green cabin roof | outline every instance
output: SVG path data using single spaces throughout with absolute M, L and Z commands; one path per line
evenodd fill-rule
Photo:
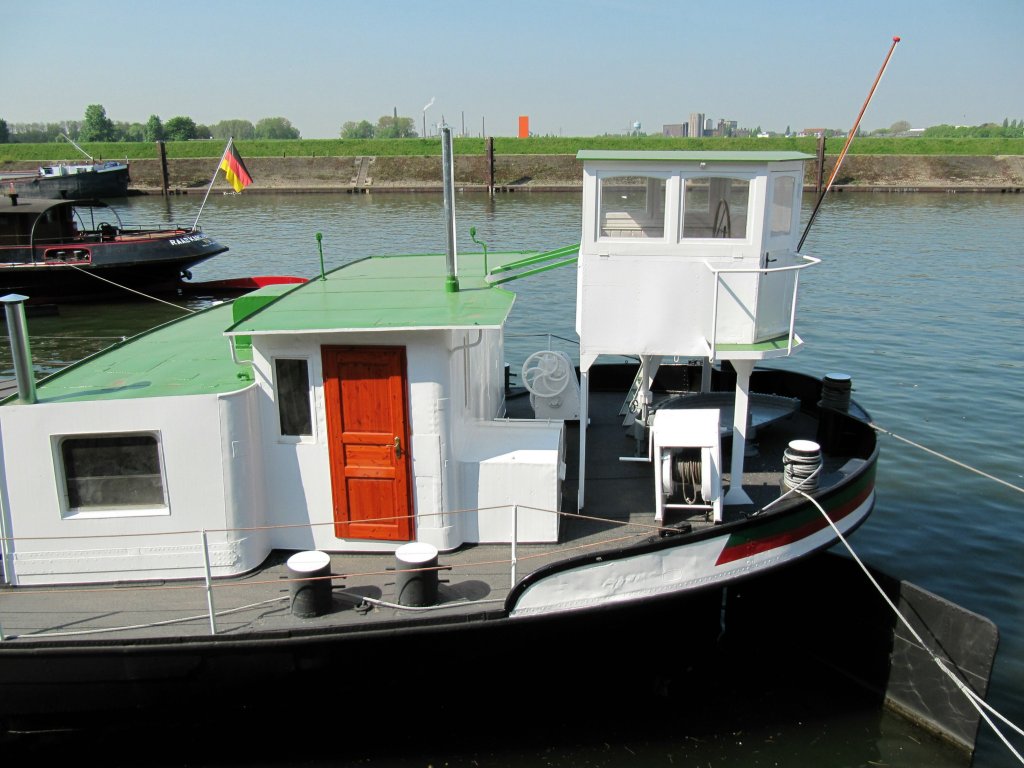
M 251 366 L 234 364 L 223 331 L 231 321 L 231 304 L 222 304 L 153 329 L 83 360 L 41 381 L 37 386 L 37 398 L 39 403 L 53 403 L 219 393 L 240 389 L 252 383 Z
M 482 254 L 459 255 L 459 291 L 450 293 L 445 291 L 445 255 L 423 254 L 418 255 L 376 256 L 354 262 L 328 273 L 325 279 L 314 279 L 240 319 L 227 330 L 230 335 L 249 335 L 335 331 L 500 327 L 507 317 L 515 298 L 512 292 L 489 286 L 484 279 Z M 493 267 L 523 254 L 489 254 L 488 266 Z
M 267 286 L 235 300 L 157 327 L 83 360 L 39 382 L 36 393 L 39 403 L 50 403 L 223 393 L 245 388 L 253 379 L 250 363 L 233 361 L 230 345 L 235 343 L 240 357 L 248 357 L 247 338 L 255 335 L 346 331 L 501 327 L 514 303 L 515 293 L 485 283 L 482 254 L 459 255 L 459 292 L 445 292 L 445 256 L 441 255 L 378 256 L 356 261 L 303 284 Z M 523 257 L 523 253 L 488 254 L 488 268 Z
M 578 150 L 577 159 L 582 160 L 621 161 L 635 162 L 640 161 L 671 162 L 762 163 L 778 162 L 815 159 L 813 155 L 792 151 L 655 151 L 633 150 L 585 150 Z

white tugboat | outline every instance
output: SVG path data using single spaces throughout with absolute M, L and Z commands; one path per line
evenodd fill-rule
M 454 216 L 450 216 L 448 254 L 371 256 L 298 285 L 274 285 L 141 335 L 34 385 L 27 345 L 22 345 L 20 393 L 1 406 L 4 575 L 9 588 L 0 591 L 0 678 L 6 715 L 96 703 L 98 689 L 135 697 L 146 678 L 223 681 L 242 656 L 264 677 L 286 656 L 289 670 L 328 666 L 340 651 L 415 653 L 440 632 L 449 643 L 482 643 L 482 633 L 544 624 L 554 628 L 611 610 L 641 613 L 665 598 L 706 593 L 827 547 L 862 523 L 873 508 L 876 440 L 843 375 L 816 378 L 754 366 L 799 350 L 796 317 L 799 275 L 817 261 L 796 252 L 805 156 L 794 152 L 584 152 L 582 243 L 547 253 L 455 253 Z M 578 260 L 579 374 L 570 358 L 541 348 L 523 367 L 529 398 L 514 396 L 505 383 L 504 326 L 515 299 L 507 281 Z M 8 297 L 9 327 L 17 329 L 20 296 Z M 62 683 L 71 693 L 48 695 Z

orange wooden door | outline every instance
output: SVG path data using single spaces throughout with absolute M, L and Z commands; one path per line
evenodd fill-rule
M 405 350 L 400 347 L 322 347 L 326 412 L 336 537 L 341 538 L 407 541 L 413 536 L 410 495 L 406 393 L 407 389 Z

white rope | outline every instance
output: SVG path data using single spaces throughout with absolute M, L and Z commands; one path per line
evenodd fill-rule
M 990 712 L 1020 735 L 1024 737 L 1024 731 L 992 707 L 960 680 L 929 647 L 880 586 L 844 536 L 820 504 L 808 494 L 802 491 L 796 492 L 812 503 L 820 512 L 841 542 L 889 607 L 920 645 L 929 655 L 943 673 L 948 676 L 974 707 L 1007 748 L 1017 759 L 1020 763 L 1024 765 L 1024 756 L 1014 748 L 1000 730 L 992 721 L 985 710 Z
M 994 481 L 1020 493 L 1024 493 L 1024 488 L 1016 485 L 959 461 L 953 458 L 894 433 L 872 422 L 867 424 L 880 433 L 887 435 L 960 467 L 975 473 L 981 476 Z
M 195 313 L 198 311 L 175 304 L 141 292 L 110 280 L 95 273 L 81 268 L 72 264 L 65 264 L 70 268 L 75 269 L 85 274 L 127 291 L 131 292 L 148 299 L 162 303 L 189 313 Z

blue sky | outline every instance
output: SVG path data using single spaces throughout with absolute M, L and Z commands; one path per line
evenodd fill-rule
M 203 124 L 231 118 L 287 117 L 306 138 L 337 137 L 341 124 L 398 112 L 430 127 L 442 119 L 470 134 L 515 135 L 518 114 L 528 114 L 534 133 L 572 136 L 624 131 L 636 120 L 649 132 L 659 132 L 663 124 L 685 122 L 692 111 L 778 131 L 811 127 L 850 128 L 895 35 L 903 38 L 861 126 L 870 130 L 904 119 L 916 126 L 1024 119 L 1024 0 L 865 0 L 847 5 L 821 0 L 704 2 L 655 0 L 362 0 L 264 2 L 115 0 L 101 2 L 34 0 L 6 3 L 3 14 L 4 62 L 0 75 L 0 117 L 12 123 L 81 119 L 88 104 L 102 103 L 111 119 L 132 122 L 186 115 Z

